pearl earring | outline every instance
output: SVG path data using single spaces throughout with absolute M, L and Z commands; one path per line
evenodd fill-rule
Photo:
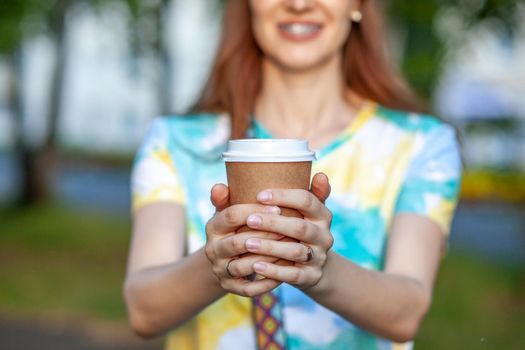
M 353 22 L 357 23 L 361 22 L 362 18 L 363 17 L 361 12 L 357 10 L 351 12 L 350 17 Z

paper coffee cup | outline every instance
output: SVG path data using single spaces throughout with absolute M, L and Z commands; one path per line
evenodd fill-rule
M 312 160 L 315 160 L 315 153 L 309 150 L 307 140 L 285 139 L 247 139 L 229 141 L 227 151 L 222 154 L 226 163 L 227 177 L 230 194 L 230 204 L 237 204 L 258 203 L 256 197 L 258 193 L 265 189 L 300 189 L 309 190 Z M 287 208 L 281 208 L 282 215 L 302 217 L 297 211 Z
M 288 139 L 244 139 L 229 141 L 227 151 L 223 153 L 223 159 L 225 160 L 231 205 L 257 203 L 257 194 L 266 189 L 298 189 L 309 190 L 312 162 L 315 158 L 315 153 L 310 150 L 306 140 Z M 281 215 L 291 217 L 303 217 L 301 213 L 294 209 L 281 207 Z M 266 260 L 281 265 L 289 265 L 294 263 L 280 259 L 270 260 Z M 287 237 L 277 235 L 277 239 L 285 241 L 295 241 Z M 240 228 L 237 232 L 242 232 L 252 230 L 246 226 Z

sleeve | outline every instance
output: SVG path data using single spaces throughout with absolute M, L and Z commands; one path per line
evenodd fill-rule
M 394 214 L 405 213 L 414 213 L 427 217 L 438 225 L 444 234 L 448 236 L 453 215 L 457 205 L 461 181 L 462 165 L 460 151 L 455 131 L 451 126 L 441 124 L 423 135 L 424 141 L 416 152 L 408 169 L 406 176 L 396 203 Z
M 161 118 L 156 118 L 151 124 L 142 144 L 136 155 L 132 169 L 131 180 L 132 210 L 135 211 L 144 205 L 159 201 L 165 201 L 174 202 L 183 205 L 185 204 L 184 194 L 178 172 L 170 152 L 169 141 L 169 134 L 168 125 L 165 119 Z

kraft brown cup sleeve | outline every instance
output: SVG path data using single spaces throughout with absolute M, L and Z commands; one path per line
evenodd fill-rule
M 309 190 L 311 171 L 311 161 L 304 161 L 302 162 L 226 162 L 228 184 L 229 185 L 230 205 L 258 203 L 257 198 L 257 194 L 266 189 L 300 189 Z M 281 208 L 281 215 L 291 217 L 304 217 L 301 213 L 294 209 L 288 208 Z M 293 262 L 286 260 L 280 259 L 274 263 L 281 265 L 293 265 Z M 250 230 L 246 225 L 237 230 L 237 232 L 244 232 Z M 288 237 L 283 236 L 282 241 L 296 241 Z

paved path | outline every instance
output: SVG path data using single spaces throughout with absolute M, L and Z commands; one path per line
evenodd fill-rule
M 148 341 L 142 341 L 130 334 L 125 336 L 119 334 L 116 340 L 111 338 L 110 334 L 96 334 L 91 331 L 87 331 L 74 326 L 47 326 L 30 321 L 25 321 L 0 319 L 0 349 L 5 350 L 162 350 L 162 340 Z M 112 333 L 110 329 L 108 333 Z

